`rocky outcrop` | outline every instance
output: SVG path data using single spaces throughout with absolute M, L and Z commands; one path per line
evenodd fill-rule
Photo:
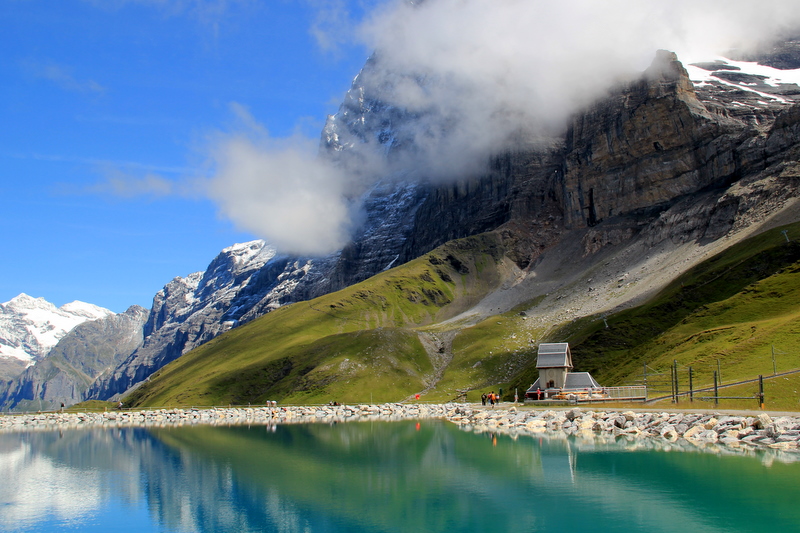
M 575 118 L 566 136 L 564 182 L 565 226 L 572 228 L 594 226 L 604 219 L 633 212 L 657 210 L 683 196 L 710 187 L 721 186 L 735 178 L 740 169 L 735 151 L 747 135 L 746 124 L 710 114 L 697 98 L 687 73 L 674 54 L 662 50 L 643 78 Z

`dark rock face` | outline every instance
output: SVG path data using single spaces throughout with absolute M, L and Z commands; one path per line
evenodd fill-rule
M 562 208 L 558 191 L 562 186 L 561 182 L 562 162 L 555 152 L 538 148 L 510 153 L 493 158 L 484 174 L 480 177 L 449 184 L 432 187 L 426 199 L 417 211 L 413 230 L 404 244 L 401 257 L 403 262 L 413 259 L 448 241 L 504 227 L 504 234 L 510 243 L 517 263 L 524 268 L 540 250 L 552 243 L 559 233 L 557 229 L 562 226 Z
M 712 117 L 697 99 L 686 72 L 673 54 L 661 52 L 642 80 L 634 84 L 575 119 L 567 134 L 564 181 L 565 223 L 570 228 L 593 226 L 606 218 L 665 205 L 676 198 L 712 186 L 719 186 L 732 179 L 737 171 L 737 164 L 733 149 L 742 141 L 742 128 L 730 121 Z
M 498 228 L 512 246 L 515 261 L 522 269 L 533 263 L 542 251 L 557 241 L 565 231 L 596 226 L 606 220 L 629 217 L 637 221 L 628 229 L 613 229 L 615 235 L 631 235 L 644 220 L 651 219 L 680 201 L 691 204 L 689 211 L 706 221 L 691 220 L 687 235 L 669 237 L 717 239 L 731 229 L 743 206 L 741 198 L 718 198 L 725 187 L 746 177 L 753 177 L 780 161 L 792 161 L 798 142 L 797 118 L 799 106 L 787 104 L 797 87 L 780 87 L 777 99 L 771 101 L 751 91 L 731 92 L 729 84 L 711 83 L 696 91 L 685 69 L 672 52 L 661 51 L 639 81 L 634 81 L 575 117 L 561 138 L 495 157 L 481 177 L 432 188 L 416 213 L 414 228 L 407 240 L 401 258 L 407 261 L 450 239 Z M 696 194 L 714 190 L 719 193 L 702 197 L 710 204 L 706 206 Z M 790 184 L 784 194 L 791 197 L 796 188 Z M 772 190 L 762 196 L 784 193 Z
M 702 64 L 720 80 L 695 86 L 673 53 L 661 51 L 645 74 L 574 117 L 561 136 L 520 145 L 496 156 L 467 178 L 445 183 L 393 173 L 363 193 L 364 219 L 360 230 L 343 250 L 323 258 L 281 257 L 259 240 L 224 250 L 204 272 L 173 280 L 156 295 L 144 330 L 145 340 L 121 365 L 93 385 L 90 396 L 103 399 L 126 391 L 172 360 L 230 328 L 288 303 L 309 299 L 356 283 L 421 255 L 447 241 L 487 231 L 498 231 L 520 269 L 532 268 L 545 250 L 579 230 L 585 257 L 630 238 L 646 227 L 648 242 L 719 239 L 738 226 L 769 214 L 798 194 L 800 147 L 800 104 L 791 105 L 797 87 L 778 87 L 775 100 L 728 84 L 737 70 L 719 63 Z M 356 79 L 337 115 L 329 118 L 322 135 L 322 153 L 348 168 L 374 165 L 373 155 L 400 160 L 414 153 L 414 121 L 421 118 L 381 101 L 381 87 L 369 81 L 374 58 Z M 369 144 L 371 151 L 358 151 L 359 144 Z
M 80 324 L 64 336 L 45 358 L 30 367 L 14 380 L 6 383 L 0 390 L 0 405 L 4 409 L 33 410 L 58 408 L 63 403 L 68 406 L 86 399 L 87 390 L 98 377 L 114 368 L 143 342 L 143 326 L 148 315 L 147 309 L 137 306 L 133 306 L 124 313 Z
M 192 274 L 184 278 L 175 278 L 155 295 L 152 308 L 144 326 L 144 341 L 117 366 L 93 384 L 88 394 L 90 398 L 106 399 L 129 388 L 184 353 L 238 324 L 242 317 L 262 299 L 265 292 L 277 289 L 289 260 L 276 255 L 274 250 L 260 240 L 228 247 L 214 259 L 205 272 Z

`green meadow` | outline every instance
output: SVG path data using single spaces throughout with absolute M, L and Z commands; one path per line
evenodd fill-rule
M 800 243 L 787 243 L 780 230 L 773 230 L 743 242 L 688 271 L 644 305 L 607 317 L 608 329 L 600 317 L 588 317 L 561 330 L 557 335 L 571 342 L 575 367 L 589 371 L 603 384 L 639 384 L 644 382 L 646 370 L 649 375 L 648 385 L 669 389 L 668 375 L 677 364 L 680 385 L 688 388 L 688 373 L 691 366 L 694 387 L 713 386 L 714 371 L 723 382 L 736 381 L 773 373 L 773 352 L 778 373 L 800 367 Z M 797 233 L 798 225 L 791 227 Z
M 422 257 L 346 289 L 308 301 L 285 306 L 233 330 L 186 354 L 153 375 L 150 380 L 127 397 L 126 403 L 137 406 L 257 404 L 273 399 L 294 403 L 397 401 L 422 390 L 434 375 L 434 368 L 419 338 L 418 329 L 452 317 L 471 307 L 502 282 L 502 249 L 498 236 L 486 234 L 447 244 Z
M 647 383 L 655 391 L 670 392 L 669 375 L 677 367 L 680 390 L 687 390 L 690 367 L 695 388 L 712 386 L 715 370 L 723 384 L 800 368 L 800 244 L 786 241 L 782 229 L 793 235 L 800 233 L 800 223 L 759 234 L 692 268 L 643 305 L 604 317 L 589 316 L 546 332 L 528 328 L 518 309 L 470 325 L 447 321 L 468 310 L 501 285 L 508 265 L 500 237 L 490 233 L 447 243 L 429 254 L 338 292 L 308 301 L 285 306 L 216 338 L 161 369 L 124 400 L 129 406 L 245 405 L 277 400 L 287 403 L 376 402 L 404 401 L 421 392 L 424 400 L 441 402 L 463 397 L 477 402 L 482 391 L 503 389 L 504 399 L 512 400 L 515 389 L 522 395 L 536 378 L 534 337 L 539 342 L 570 341 L 576 370 L 591 372 L 603 386 Z M 797 386 L 777 387 L 770 395 L 787 408 L 798 405 Z M 451 339 L 433 350 L 424 339 Z M 752 408 L 755 402 L 740 401 L 741 408 Z M 530 301 L 519 308 L 531 308 L 538 302 Z

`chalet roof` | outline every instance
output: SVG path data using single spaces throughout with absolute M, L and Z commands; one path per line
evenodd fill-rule
M 571 372 L 567 374 L 564 388 L 568 389 L 600 388 L 600 386 L 588 372 Z
M 543 343 L 539 345 L 537 360 L 537 369 L 550 368 L 562 368 L 573 369 L 571 358 L 571 354 L 568 343 Z
M 601 388 L 598 382 L 587 372 L 569 372 L 566 376 L 564 389 L 578 389 Z M 547 388 L 541 381 L 541 377 L 536 379 L 536 380 L 526 392 L 527 393 L 535 393 L 539 389 L 543 391 Z

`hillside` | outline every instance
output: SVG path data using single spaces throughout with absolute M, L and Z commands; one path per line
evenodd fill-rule
M 550 330 L 529 324 L 540 298 L 474 323 L 476 303 L 513 290 L 506 283 L 515 276 L 497 234 L 488 234 L 449 243 L 426 256 L 344 290 L 306 302 L 287 306 L 223 335 L 165 367 L 124 401 L 132 406 L 254 404 L 276 399 L 289 403 L 400 401 L 421 392 L 425 400 L 447 400 L 458 396 L 458 390 L 470 390 L 472 401 L 484 390 L 503 388 L 510 400 L 515 388 L 525 390 L 534 379 L 536 342 L 569 340 L 577 369 L 592 371 L 605 386 L 641 381 L 643 362 L 652 372 L 667 371 L 675 358 L 682 369 L 693 365 L 696 386 L 709 385 L 719 357 L 727 380 L 748 378 L 771 372 L 770 346 L 796 346 L 800 288 L 800 244 L 787 242 L 781 230 L 800 235 L 800 223 L 753 236 L 692 268 L 642 305 L 606 315 L 607 329 L 599 316 L 590 316 Z M 800 366 L 800 355 L 782 355 L 780 371 Z
M 688 367 L 692 368 L 694 387 L 712 386 L 714 371 L 722 372 L 721 379 L 728 382 L 800 368 L 800 355 L 797 351 L 800 313 L 800 245 L 796 240 L 786 242 L 787 235 L 800 235 L 800 223 L 770 230 L 741 242 L 687 271 L 642 305 L 614 313 L 587 316 L 559 328 L 550 338 L 571 342 L 574 364 L 581 370 L 590 372 L 605 385 L 642 384 L 645 380 L 645 364 L 649 375 L 647 383 L 655 391 L 670 392 L 669 376 L 672 365 L 677 363 L 681 388 L 688 388 Z M 773 367 L 773 347 L 780 355 Z M 522 383 L 530 379 L 530 374 L 516 382 Z
M 403 399 L 419 392 L 431 400 L 450 400 L 466 390 L 525 388 L 532 380 L 530 369 L 538 342 L 570 338 L 576 347 L 589 335 L 579 328 L 647 303 L 681 276 L 742 241 L 800 219 L 800 106 L 793 82 L 778 83 L 769 95 L 744 83 L 732 87 L 724 74 L 726 68 L 756 68 L 739 62 L 727 66 L 717 62 L 692 67 L 694 79 L 674 54 L 661 50 L 646 71 L 575 114 L 561 131 L 545 137 L 521 137 L 479 166 L 448 182 L 398 170 L 370 190 L 365 206 L 366 224 L 345 248 L 325 258 L 298 258 L 258 253 L 264 243 L 249 245 L 261 259 L 256 265 L 222 256 L 207 272 L 165 288 L 151 314 L 143 345 L 91 392 L 93 397 L 109 399 L 144 384 L 130 399 L 145 403 L 242 403 L 275 398 L 290 401 Z M 392 115 L 366 83 L 376 65 L 369 61 L 342 110 L 325 128 L 323 152 L 343 164 L 358 164 L 360 152 L 395 137 L 383 131 Z M 598 352 L 583 359 L 599 372 L 619 366 L 613 356 Z M 191 350 L 232 327 L 232 332 L 200 351 Z M 393 285 L 374 285 L 391 273 L 402 278 Z M 486 270 L 482 258 L 488 254 L 499 267 Z M 410 148 L 389 143 L 387 156 Z M 769 82 L 790 76 L 771 68 Z M 621 382 L 623 374 L 608 373 L 602 378 Z M 636 341 L 636 347 L 653 336 L 652 330 Z M 158 374 L 151 374 L 170 361 L 177 361 Z M 728 299 L 733 292 L 705 296 Z M 426 278 L 418 262 L 428 261 Z
M 500 286 L 510 262 L 504 258 L 502 245 L 496 235 L 487 234 L 449 243 L 423 257 L 340 291 L 305 302 L 288 305 L 229 332 L 185 355 L 156 373 L 124 401 L 131 405 L 207 405 L 261 403 L 275 399 L 292 402 L 363 401 L 395 401 L 435 384 L 437 374 L 446 362 L 429 357 L 426 347 L 430 339 L 421 329 L 452 317 L 471 307 L 485 295 Z
M 576 344 L 575 363 L 606 381 L 620 382 L 641 380 L 644 362 L 656 371 L 665 371 L 676 359 L 682 367 L 692 364 L 697 383 L 710 384 L 719 358 L 729 379 L 744 378 L 772 372 L 770 352 L 772 343 L 785 348 L 796 345 L 797 320 L 800 309 L 798 295 L 800 288 L 800 245 L 797 241 L 787 242 L 781 232 L 776 229 L 742 242 L 689 270 L 644 305 L 606 317 L 607 329 L 598 316 L 588 317 L 562 330 L 561 336 Z M 800 357 L 793 355 L 791 359 L 784 359 L 781 370 L 800 367 Z M 786 228 L 795 235 L 799 232 L 800 226 L 795 224 Z

